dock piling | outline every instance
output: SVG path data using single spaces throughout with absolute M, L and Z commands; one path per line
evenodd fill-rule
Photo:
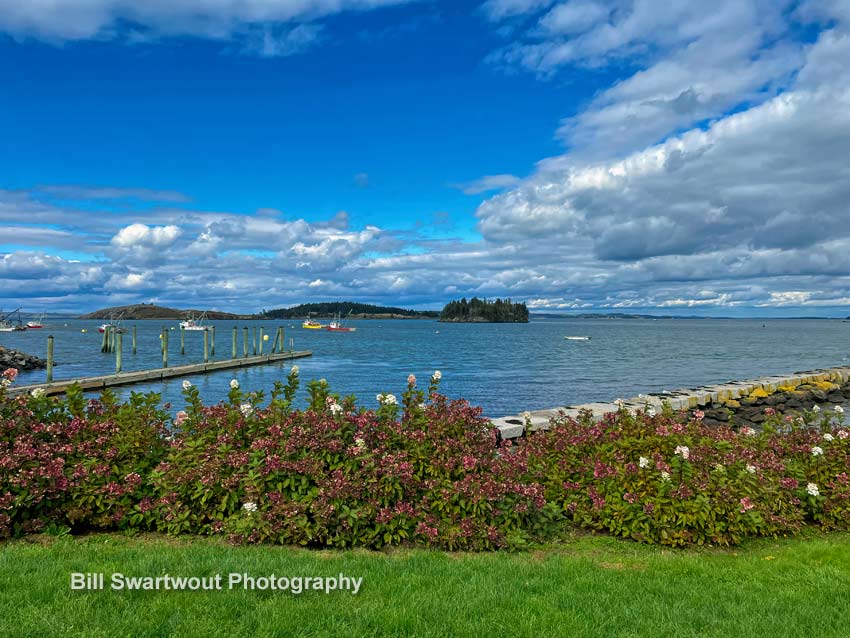
M 259 329 L 259 337 L 258 342 L 259 346 L 259 350 L 258 354 L 261 355 L 263 354 L 263 349 L 264 345 L 263 340 L 264 328 L 261 326 Z
M 204 357 L 203 359 L 204 363 L 208 363 L 209 359 L 209 331 L 205 330 L 203 331 L 204 351 Z
M 134 323 L 132 330 L 132 354 L 135 355 L 137 350 L 137 328 L 135 324 Z
M 249 331 L 248 327 L 243 327 L 243 358 L 248 358 L 248 331 Z
M 180 353 L 181 355 L 185 355 L 185 329 L 181 324 L 180 329 Z
M 108 329 L 104 329 L 103 333 L 102 334 L 102 339 L 101 352 L 106 354 L 107 350 Z
M 162 368 L 168 368 L 168 344 L 169 334 L 167 329 L 163 327 L 162 334 Z
M 116 374 L 119 374 L 122 370 L 123 339 L 123 335 L 119 332 L 116 336 L 117 341 L 116 348 Z
M 237 359 L 237 335 L 238 329 L 235 325 L 232 330 L 232 359 Z
M 53 364 L 54 342 L 54 337 L 49 334 L 47 342 L 47 366 L 46 379 L 48 383 L 52 382 L 53 378 Z
M 257 356 L 257 330 L 256 326 L 253 327 L 252 336 L 252 341 L 253 347 L 252 352 L 253 356 Z
M 211 339 L 211 348 L 210 352 L 211 356 L 215 357 L 215 326 L 211 326 L 210 330 L 211 334 L 210 341 Z

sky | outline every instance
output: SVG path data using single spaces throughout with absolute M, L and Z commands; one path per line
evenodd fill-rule
M 462 296 L 505 297 L 527 302 L 533 311 L 614 312 L 732 316 L 850 316 L 850 0 L 663 0 L 146 0 L 0 0 L 0 308 L 71 313 L 137 302 L 247 312 L 313 301 L 346 300 L 426 309 Z

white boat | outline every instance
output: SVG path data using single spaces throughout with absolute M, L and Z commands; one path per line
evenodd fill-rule
M 28 328 L 22 323 L 20 316 L 20 308 L 0 317 L 0 332 L 5 332 L 24 331 Z M 10 318 L 17 313 L 17 321 L 13 323 Z
M 196 319 L 191 315 L 185 320 L 180 322 L 180 327 L 187 331 L 204 331 L 209 330 L 212 326 L 202 323 L 207 313 L 202 313 L 200 317 Z
M 588 341 L 592 338 L 589 336 L 566 336 L 564 337 L 566 340 L 583 341 Z
M 41 329 L 44 327 L 43 320 L 45 315 L 41 314 L 37 319 L 31 320 L 26 323 L 26 327 L 29 329 Z

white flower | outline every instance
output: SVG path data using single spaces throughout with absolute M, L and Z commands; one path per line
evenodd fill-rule
M 825 433 L 823 436 L 823 438 L 824 440 L 829 442 L 834 440 L 834 439 L 833 435 L 829 433 Z
M 823 449 L 820 447 L 816 446 L 811 448 L 811 452 L 813 456 L 816 456 L 823 455 Z
M 625 402 L 620 398 L 619 398 L 615 400 L 614 403 L 618 408 L 622 408 L 625 404 Z
M 843 414 L 844 412 L 844 408 L 841 406 L 839 405 L 834 407 L 834 412 L 839 414 Z
M 663 481 L 670 481 L 670 476 L 669 472 L 663 471 L 661 473 L 661 477 Z
M 437 370 L 433 373 L 432 378 L 435 380 L 439 381 L 442 377 L 441 371 Z
M 188 380 L 184 380 L 182 383 L 182 387 L 184 391 L 190 389 L 188 388 L 192 387 L 192 383 Z
M 329 405 L 330 412 L 334 415 L 339 415 L 343 410 L 343 408 L 337 403 L 335 402 Z
M 529 423 L 531 420 L 531 413 L 528 411 L 524 411 L 521 415 L 522 418 L 525 423 Z
M 299 368 L 297 365 L 293 365 L 291 369 L 291 374 L 297 376 L 299 373 Z
M 747 436 L 754 436 L 757 434 L 756 430 L 751 427 L 745 427 L 740 430 L 741 434 L 743 434 Z
M 397 405 L 397 398 L 392 394 L 384 394 L 383 397 L 382 403 L 386 405 Z
M 232 379 L 230 382 L 230 388 L 233 389 L 237 389 L 239 388 L 239 384 L 237 380 L 236 379 Z
M 721 463 L 717 463 L 714 465 L 714 469 L 719 472 L 725 472 L 725 468 L 723 464 Z
M 247 502 L 243 504 L 242 509 L 250 513 L 256 512 L 258 508 L 257 509 L 257 504 L 254 502 Z
M 813 408 L 813 411 L 816 412 L 820 412 L 821 410 L 821 408 L 817 405 L 816 404 Z
M 424 411 L 426 408 L 427 407 L 425 403 L 420 403 L 418 407 L 422 410 Z
M 34 398 L 40 398 L 44 396 L 45 392 L 44 388 L 34 388 L 36 389 L 32 390 L 31 395 Z
M 379 393 L 379 394 L 376 395 L 376 399 L 379 403 L 383 403 L 384 397 L 384 395 Z
M 647 406 L 646 410 L 646 414 L 650 417 L 655 417 L 657 414 L 655 407 L 650 405 L 651 406 Z
M 11 379 L 5 378 L 3 378 L 0 382 L 0 386 L 4 387 L 8 387 L 12 383 Z
M 745 471 L 751 474 L 755 474 L 756 470 L 756 468 L 754 465 L 748 464 L 745 469 L 747 470 Z
M 687 446 L 676 446 L 674 453 L 676 455 L 681 455 L 683 459 L 687 460 L 689 459 L 690 451 Z
M 808 483 L 807 486 L 807 493 L 812 496 L 819 496 L 819 489 L 817 485 L 813 483 Z
M 640 458 L 639 456 L 639 467 L 641 468 L 645 468 L 649 467 L 650 463 L 650 460 L 646 457 L 641 456 Z
M 246 417 L 250 415 L 253 411 L 253 406 L 249 403 L 244 403 L 242 404 L 241 404 L 239 410 L 240 408 L 241 413 Z

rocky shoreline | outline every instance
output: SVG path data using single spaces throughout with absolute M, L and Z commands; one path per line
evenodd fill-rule
M 10 349 L 0 346 L 0 369 L 14 368 L 18 370 L 29 371 L 27 370 L 44 369 L 47 365 L 47 361 L 32 355 L 27 354 L 18 350 Z

